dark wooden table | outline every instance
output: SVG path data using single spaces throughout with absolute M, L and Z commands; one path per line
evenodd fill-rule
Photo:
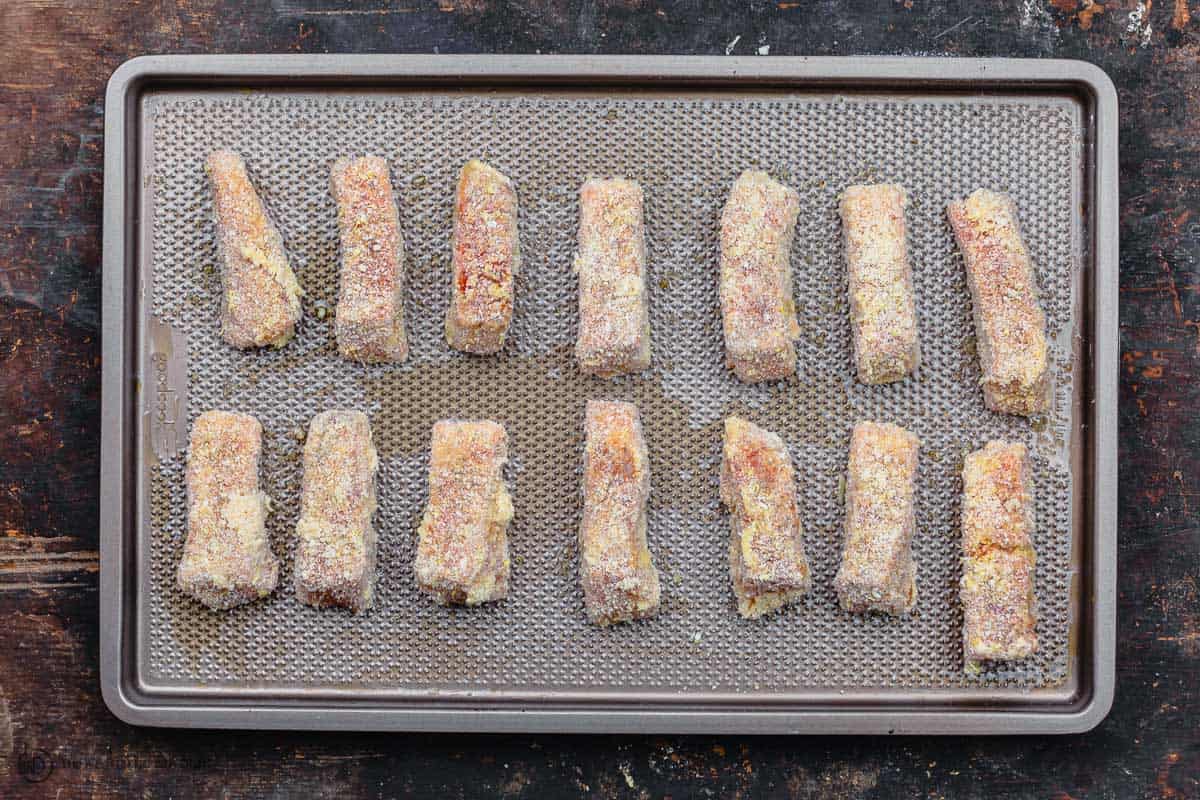
M 670 796 L 1183 798 L 1200 796 L 1200 494 L 1200 426 L 1193 423 L 1200 393 L 1200 28 L 1185 0 L 955 0 L 748 2 L 625 0 L 439 0 L 275 0 L 269 3 L 238 0 L 3 0 L 0 17 L 0 376 L 0 796 L 472 796 Z M 110 72 L 128 57 L 146 53 L 262 52 L 755 53 L 762 46 L 773 55 L 897 54 L 1082 58 L 1100 64 L 1117 83 L 1121 105 L 1121 429 L 1118 683 L 1114 710 L 1097 731 L 1077 737 L 943 739 L 328 735 L 159 731 L 125 726 L 100 701 L 97 664 L 100 261 L 103 93 Z

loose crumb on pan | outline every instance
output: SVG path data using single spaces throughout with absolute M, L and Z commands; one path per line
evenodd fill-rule
M 294 583 L 299 601 L 318 607 L 337 606 L 361 612 L 372 606 L 375 585 L 377 535 L 371 519 L 376 507 L 376 476 L 378 460 L 367 415 L 361 411 L 331 410 L 316 415 L 311 422 L 304 450 L 301 512 L 296 527 L 297 542 Z
M 268 217 L 261 201 L 250 180 L 243 159 L 232 151 L 218 150 L 207 158 L 206 169 L 213 195 L 218 249 L 222 264 L 221 332 L 225 341 L 237 348 L 281 347 L 293 337 L 301 312 L 300 298 L 303 293 L 289 264 L 280 233 Z
M 1045 411 L 1048 404 L 1048 354 L 1045 316 L 1041 307 L 1032 263 L 1020 231 L 1015 203 L 1009 196 L 980 188 L 964 200 L 949 203 L 948 215 L 956 239 L 964 258 L 973 308 L 985 403 L 992 410 L 1011 414 L 1030 415 Z
M 201 414 L 192 427 L 186 473 L 188 504 L 188 531 L 177 573 L 177 584 L 182 591 L 212 609 L 228 609 L 269 595 L 277 585 L 279 564 L 271 549 L 265 524 L 270 505 L 269 497 L 260 489 L 259 473 L 262 445 L 262 427 L 255 417 L 212 409 Z
M 474 605 L 504 598 L 508 591 L 510 567 L 507 527 L 513 516 L 513 505 L 501 472 L 508 458 L 506 429 L 497 422 L 441 420 L 433 425 L 429 474 L 429 500 L 418 529 L 418 545 L 414 566 L 418 587 L 432 596 L 438 603 Z
M 660 579 L 648 548 L 646 505 L 650 490 L 649 462 L 638 409 L 630 403 L 592 400 L 585 406 L 584 509 L 579 533 L 580 577 L 589 621 L 602 626 L 651 616 L 658 612 L 661 593 Z
M 796 494 L 795 477 L 791 459 L 784 443 L 778 436 L 736 416 L 726 418 L 720 481 L 721 500 L 730 509 L 731 525 L 730 554 L 731 581 L 739 612 L 744 618 L 756 618 L 800 600 L 811 586 L 811 572 L 806 558 Z
M 336 203 L 341 247 L 340 287 L 335 318 L 335 329 L 339 353 L 345 358 L 363 362 L 403 362 L 409 350 L 405 329 L 404 296 L 406 275 L 404 262 L 405 250 L 387 162 L 380 157 L 339 158 L 333 165 L 330 177 L 331 193 Z

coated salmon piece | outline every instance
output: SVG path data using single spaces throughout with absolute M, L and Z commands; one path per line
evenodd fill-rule
M 277 585 L 279 564 L 272 551 L 265 524 L 270 505 L 269 497 L 260 489 L 259 472 L 262 447 L 262 425 L 252 416 L 210 409 L 199 416 L 192 427 L 186 474 L 188 502 L 188 531 L 177 573 L 177 584 L 182 591 L 213 610 L 229 609 L 269 595 Z
M 376 476 L 378 460 L 367 415 L 359 411 L 331 410 L 316 415 L 311 422 L 304 449 L 301 512 L 296 528 L 297 542 L 294 583 L 300 601 L 318 607 L 343 607 L 359 613 L 370 607 L 374 597 L 377 537 L 371 518 L 376 508 Z
M 496 353 L 503 345 L 512 319 L 514 304 L 514 280 L 520 270 L 521 259 L 518 235 L 518 200 L 513 182 L 499 171 L 479 160 L 470 160 L 464 166 L 460 174 L 455 203 L 452 251 L 452 293 L 445 324 L 447 343 L 455 349 L 478 354 Z
M 580 189 L 580 222 L 574 268 L 578 276 L 580 320 L 575 353 L 581 370 L 586 373 L 606 377 L 642 371 L 649 367 L 651 353 L 650 328 L 646 281 L 647 259 L 642 188 L 636 182 L 618 178 L 610 180 L 587 180 Z
M 418 529 L 419 541 L 414 565 L 418 586 L 441 604 L 476 605 L 505 598 L 508 592 L 510 568 L 507 528 L 513 514 L 512 502 L 501 472 L 507 460 L 507 432 L 501 424 L 490 421 L 463 421 L 443 420 L 433 426 L 429 475 L 429 501 Z
M 731 516 L 730 565 L 733 588 L 740 614 L 746 618 L 756 618 L 799 600 L 811 587 L 811 573 L 805 554 L 792 462 L 785 445 L 778 436 L 736 416 L 726 418 L 719 493 Z
M 911 543 L 915 532 L 915 491 L 920 443 L 916 436 L 901 427 L 889 423 L 859 422 L 852 433 L 846 489 L 845 541 L 842 561 L 834 583 L 842 609 L 852 612 L 878 611 L 898 615 L 911 611 L 917 598 Z
M 859 381 L 869 385 L 901 380 L 911 374 L 920 362 L 919 343 L 912 270 L 907 251 L 905 212 L 908 197 L 903 187 L 896 185 L 852 185 L 844 190 L 840 204 L 847 264 L 854 361 Z
M 280 233 L 268 217 L 261 201 L 250 180 L 243 159 L 235 153 L 221 149 L 211 154 L 205 165 L 213 195 L 218 249 L 222 265 L 221 271 L 223 291 L 221 318 L 222 338 L 231 345 L 242 349 L 267 346 L 282 347 L 293 337 L 301 312 L 300 298 L 303 293 L 289 264 Z
M 1015 203 L 1009 196 L 980 188 L 964 200 L 948 204 L 948 215 L 956 240 L 964 258 L 973 308 L 985 403 L 992 410 L 1010 414 L 1031 415 L 1045 411 L 1048 405 L 1048 353 L 1045 316 L 1041 307 L 1032 263 L 1020 231 Z
M 964 459 L 962 521 L 963 575 L 960 588 L 964 612 L 964 658 L 967 671 L 974 671 L 982 660 L 1020 660 L 1033 654 L 1037 648 L 1034 582 L 1036 557 L 1031 537 L 1035 523 L 1030 463 L 1025 445 L 996 440 Z
M 727 364 L 742 381 L 751 382 L 779 379 L 796 373 L 796 341 L 800 334 L 792 292 L 791 246 L 799 210 L 799 196 L 794 190 L 774 180 L 764 171 L 746 171 L 735 181 L 721 215 L 720 234 L 720 298 Z
M 335 329 L 339 353 L 345 358 L 368 363 L 405 361 L 409 350 L 405 329 L 404 298 L 406 275 L 404 264 L 404 245 L 387 162 L 379 157 L 338 158 L 331 171 L 331 193 L 337 206 L 341 248 L 340 288 L 335 317 Z
M 584 509 L 579 533 L 580 575 L 588 618 L 600 626 L 652 616 L 659 608 L 661 590 L 659 577 L 647 545 L 647 521 L 646 506 L 650 491 L 649 463 L 638 409 L 628 402 L 588 401 L 585 414 Z

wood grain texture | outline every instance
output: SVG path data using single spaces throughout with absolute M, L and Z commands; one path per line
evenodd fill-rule
M 743 2 L 628 0 L 276 0 L 270 3 L 235 0 L 8 0 L 0 12 L 0 213 L 0 360 L 0 619 L 0 795 L 5 797 L 234 796 L 648 797 L 759 796 L 851 798 L 918 797 L 1188 798 L 1200 794 L 1200 484 L 1200 286 L 1200 9 L 1193 1 L 993 0 Z M 110 71 L 134 54 L 175 52 L 576 52 L 754 54 L 762 49 L 773 55 L 892 54 L 1085 58 L 1103 66 L 1117 83 L 1121 105 L 1121 424 L 1118 682 L 1114 711 L 1095 733 L 1082 737 L 937 739 L 304 735 L 157 731 L 131 728 L 111 717 L 100 700 L 97 665 L 100 240 L 103 90 Z

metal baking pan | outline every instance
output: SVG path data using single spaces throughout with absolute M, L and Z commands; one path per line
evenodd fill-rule
M 1116 523 L 1117 238 L 1116 95 L 1105 74 L 1085 62 L 884 58 L 272 56 L 166 56 L 130 60 L 110 80 L 106 107 L 101 622 L 102 690 L 110 709 L 129 723 L 182 727 L 514 731 L 813 733 L 1062 733 L 1089 730 L 1107 714 L 1113 696 Z M 1033 659 L 965 675 L 961 665 L 957 513 L 961 454 L 998 435 L 1029 443 L 1036 468 L 1040 653 Z M 410 566 L 424 490 L 429 424 L 443 416 L 489 416 L 506 422 L 513 440 L 513 593 L 503 604 L 471 610 L 437 608 L 415 592 Z M 264 484 L 276 502 L 269 529 L 284 572 L 272 598 L 224 614 L 206 611 L 179 594 L 172 581 L 184 534 L 183 456 L 190 420 L 212 405 L 255 413 L 268 431 Z M 1048 310 L 1055 378 L 1052 411 L 1039 421 L 1005 417 L 982 409 L 965 278 L 944 217 L 944 203 L 983 185 L 1015 195 Z M 655 620 L 602 631 L 586 625 L 574 566 L 582 408 L 588 397 L 633 399 L 643 411 L 651 454 L 650 545 L 664 578 L 664 612 Z M 381 456 L 378 606 L 360 617 L 300 606 L 289 587 L 301 433 L 314 412 L 340 404 L 370 412 Z M 715 279 L 717 216 L 731 180 L 745 167 L 765 168 L 799 190 L 803 208 L 792 259 L 803 334 L 796 381 L 742 386 L 722 366 Z M 609 382 L 580 376 L 571 361 L 575 288 L 570 272 L 579 183 L 590 174 L 634 176 L 646 188 L 655 358 L 646 375 Z M 918 514 L 918 613 L 900 620 L 842 615 L 830 586 L 840 553 L 841 481 L 852 423 L 869 417 L 900 422 L 923 438 Z M 782 434 L 794 457 L 815 587 L 803 604 L 752 624 L 734 614 L 727 576 L 727 523 L 715 492 L 721 417 L 735 410 Z M 345 152 L 374 152 L 389 158 L 408 246 L 410 360 L 402 366 L 360 367 L 337 360 L 327 313 L 336 301 L 336 237 L 327 166 Z M 836 197 L 846 183 L 875 179 L 904 182 L 914 200 L 908 218 L 925 360 L 918 378 L 881 388 L 853 381 Z M 239 149 L 285 239 L 307 298 L 298 338 L 279 351 L 245 353 L 222 346 L 217 334 L 216 258 L 202 156 L 217 145 Z M 510 341 L 498 358 L 471 358 L 447 350 L 441 334 L 454 173 L 470 156 L 487 157 L 515 179 L 521 199 L 521 244 L 526 262 Z

